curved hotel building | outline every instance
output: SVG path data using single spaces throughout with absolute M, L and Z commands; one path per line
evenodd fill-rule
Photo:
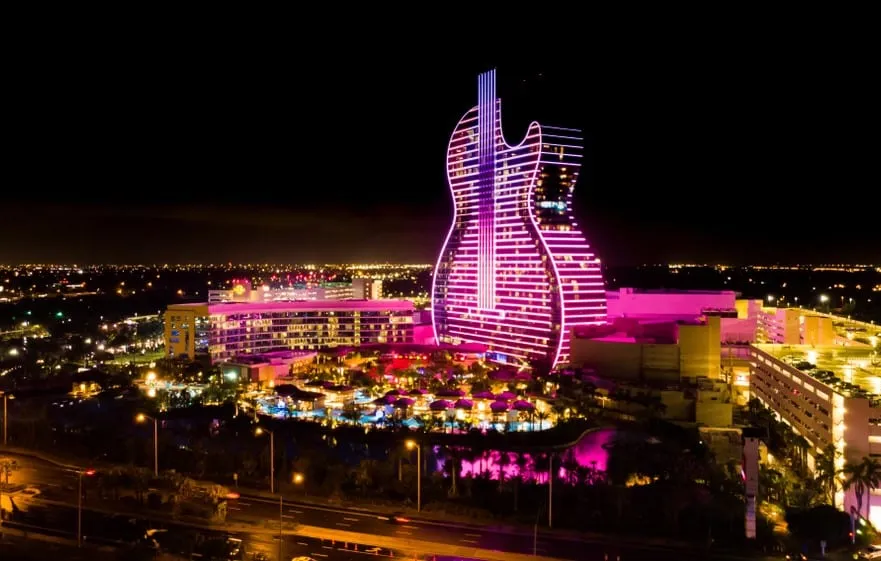
M 466 112 L 453 131 L 447 152 L 447 174 L 454 203 L 454 219 L 437 262 L 432 289 L 434 334 L 439 343 L 479 343 L 487 346 L 489 358 L 502 362 L 520 363 L 544 358 L 554 365 L 569 362 L 570 335 L 574 327 L 603 324 L 606 319 L 606 302 L 600 262 L 593 253 L 572 213 L 572 196 L 583 156 L 579 130 L 544 126 L 533 121 L 521 143 L 509 146 L 501 131 L 501 102 L 495 95 L 495 70 L 480 75 L 478 82 L 478 105 Z

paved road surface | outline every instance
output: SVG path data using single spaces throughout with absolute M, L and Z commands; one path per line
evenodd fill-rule
M 541 555 L 556 558 L 588 561 L 608 559 L 614 561 L 618 555 L 622 561 L 649 559 L 657 561 L 678 561 L 689 554 L 681 551 L 639 548 L 611 542 L 594 542 L 545 534 L 540 529 L 536 537 L 532 532 L 518 534 L 484 525 L 453 526 L 425 520 L 390 520 L 387 515 L 358 510 L 344 509 L 292 502 L 283 504 L 282 516 L 285 522 L 289 522 L 366 534 L 441 543 L 499 551 Z M 58 468 L 52 464 L 28 458 L 18 457 L 22 469 L 14 474 L 16 481 L 41 488 L 43 498 L 75 503 L 77 481 L 76 475 Z M 279 501 L 259 497 L 243 496 L 239 499 L 230 500 L 227 521 L 264 525 L 279 519 Z M 314 549 L 317 545 L 304 538 L 302 546 L 294 542 L 285 546 L 286 555 L 289 545 L 292 551 Z M 297 554 L 322 553 L 328 555 L 337 554 L 338 544 L 318 544 L 321 550 Z M 262 538 L 252 536 L 248 539 L 262 550 L 277 549 L 277 540 L 273 548 Z M 68 528 L 75 528 L 75 523 L 68 522 Z

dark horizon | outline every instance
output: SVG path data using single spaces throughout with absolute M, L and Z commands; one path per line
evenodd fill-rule
M 42 55 L 40 72 L 23 67 L 12 91 L 21 110 L 12 121 L 11 180 L 2 197 L 0 263 L 227 263 L 365 262 L 434 263 L 451 220 L 451 201 L 444 173 L 445 146 L 456 121 L 475 101 L 477 72 L 497 66 L 507 141 L 519 142 L 530 120 L 584 130 L 586 159 L 575 192 L 576 214 L 601 259 L 611 265 L 678 262 L 745 264 L 880 263 L 881 241 L 870 217 L 879 200 L 870 134 L 878 120 L 868 76 L 857 54 L 844 58 L 807 49 L 791 51 L 782 40 L 736 48 L 721 42 L 693 50 L 647 39 L 641 43 L 567 60 L 551 55 L 542 61 L 479 56 L 457 63 L 429 59 L 415 69 L 405 53 L 366 47 L 342 60 L 299 59 L 284 80 L 272 71 L 284 56 L 226 58 L 222 53 L 205 54 L 197 65 L 173 49 L 105 51 L 85 61 L 72 54 Z

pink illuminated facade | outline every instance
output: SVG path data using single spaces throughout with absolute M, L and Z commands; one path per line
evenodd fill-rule
M 454 203 L 454 219 L 438 260 L 432 287 L 434 332 L 438 342 L 456 343 L 469 342 L 487 345 L 489 358 L 505 362 L 521 362 L 533 359 L 548 359 L 553 365 L 569 362 L 569 338 L 573 327 L 603 324 L 606 317 L 606 300 L 600 265 L 574 218 L 571 200 L 583 156 L 579 130 L 542 126 L 533 121 L 521 143 L 513 146 L 504 141 L 501 124 L 501 102 L 495 95 L 495 70 L 480 75 L 478 104 L 462 117 L 451 136 L 447 156 L 447 174 Z

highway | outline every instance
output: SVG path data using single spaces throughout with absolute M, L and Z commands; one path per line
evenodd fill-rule
M 293 523 L 335 531 L 355 532 L 359 534 L 455 545 L 462 547 L 576 560 L 609 560 L 634 561 L 645 559 L 661 561 L 682 559 L 684 551 L 662 548 L 646 548 L 617 543 L 613 540 L 593 541 L 548 534 L 539 529 L 537 535 L 529 531 L 518 533 L 489 525 L 457 525 L 418 519 L 409 515 L 396 516 L 364 510 L 331 507 L 293 501 L 282 503 L 281 520 L 290 528 Z M 57 529 L 75 529 L 75 511 L 57 503 L 76 504 L 77 476 L 48 462 L 17 456 L 21 468 L 12 475 L 16 482 L 38 488 L 42 491 L 26 514 L 29 523 L 42 527 Z M 279 519 L 279 500 L 264 497 L 243 495 L 238 499 L 228 501 L 227 525 L 247 524 L 263 531 L 240 536 L 249 552 L 264 552 L 272 559 L 277 558 L 278 540 L 269 530 L 274 530 Z M 400 553 L 382 549 L 365 543 L 356 544 L 296 536 L 285 536 L 284 553 L 287 561 L 297 555 L 307 555 L 317 559 L 364 559 L 366 551 L 373 550 L 379 555 L 400 557 Z M 89 512 L 84 518 L 84 533 L 94 539 L 119 539 L 113 537 L 126 534 L 111 517 Z M 168 522 L 164 527 L 177 531 L 186 526 Z M 143 534 L 142 524 L 138 524 L 137 533 Z M 201 531 L 204 535 L 224 533 Z
M 159 523 L 119 516 L 109 515 L 83 510 L 83 534 L 85 542 L 124 547 L 133 547 L 148 530 L 162 529 L 153 535 L 164 551 L 190 558 L 192 553 L 201 553 L 207 556 L 207 552 L 216 550 L 216 546 L 222 546 L 228 537 L 242 540 L 242 560 L 252 560 L 257 553 L 264 553 L 269 560 L 279 561 L 279 543 L 277 535 L 266 533 L 225 532 L 220 530 L 195 529 L 179 523 Z M 281 551 L 284 561 L 301 556 L 327 561 L 367 561 L 371 559 L 398 558 L 405 556 L 402 552 L 376 547 L 368 544 L 343 543 L 305 537 L 285 535 Z M 15 520 L 7 521 L 3 524 L 11 528 L 75 539 L 76 509 L 72 507 L 54 507 L 49 508 L 34 506 Z M 431 559 L 427 555 L 418 559 Z

